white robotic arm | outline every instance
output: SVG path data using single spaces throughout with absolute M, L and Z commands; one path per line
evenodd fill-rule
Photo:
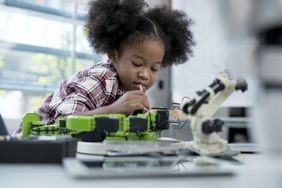
M 247 82 L 243 79 L 233 79 L 225 72 L 221 72 L 218 76 L 208 87 L 201 91 L 197 92 L 198 96 L 191 100 L 182 104 L 181 107 L 182 111 L 190 116 L 191 122 L 191 127 L 193 136 L 192 147 L 198 151 L 202 154 L 208 155 L 212 155 L 220 153 L 226 150 L 227 141 L 221 138 L 218 133 L 221 129 L 223 122 L 218 119 L 211 119 L 222 103 L 231 95 L 233 91 L 237 90 L 241 90 L 243 93 L 247 88 Z

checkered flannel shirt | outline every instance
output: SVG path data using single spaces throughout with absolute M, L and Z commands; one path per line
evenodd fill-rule
M 60 117 L 79 112 L 89 111 L 100 107 L 109 105 L 113 103 L 121 96 L 125 93 L 119 82 L 118 75 L 115 69 L 111 63 L 108 61 L 106 62 L 102 62 L 94 65 L 88 69 L 79 72 L 71 77 L 70 79 L 63 81 L 59 88 L 46 98 L 42 106 L 36 111 L 40 116 L 43 122 L 46 122 L 47 124 L 51 124 L 55 123 L 56 119 Z M 21 131 L 21 127 L 15 132 L 20 133 Z

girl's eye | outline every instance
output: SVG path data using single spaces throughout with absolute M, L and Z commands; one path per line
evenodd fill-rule
M 154 72 L 158 72 L 160 70 L 157 68 L 152 68 L 150 69 Z
M 138 63 L 132 61 L 132 64 L 137 67 L 139 67 L 143 65 L 139 63 Z

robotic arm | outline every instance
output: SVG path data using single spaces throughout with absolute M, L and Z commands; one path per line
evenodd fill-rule
M 227 141 L 219 137 L 218 132 L 220 132 L 223 124 L 221 120 L 217 119 L 211 120 L 212 117 L 218 109 L 223 102 L 236 90 L 240 90 L 243 92 L 247 90 L 247 82 L 243 79 L 233 79 L 225 72 L 221 72 L 218 76 L 208 87 L 199 92 L 197 92 L 198 96 L 191 100 L 182 104 L 181 107 L 182 111 L 190 116 L 191 122 L 191 127 L 193 136 L 192 147 L 201 153 L 208 155 L 212 155 L 220 153 L 226 150 Z

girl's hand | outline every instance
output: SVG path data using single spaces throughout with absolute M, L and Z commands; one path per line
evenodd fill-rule
M 111 111 L 113 111 L 115 113 L 120 113 L 129 115 L 130 114 L 136 110 L 137 110 L 145 108 L 150 109 L 150 105 L 146 96 L 144 92 L 142 91 L 136 90 L 132 90 L 134 91 L 129 91 L 127 92 L 122 96 L 114 103 L 111 106 Z

